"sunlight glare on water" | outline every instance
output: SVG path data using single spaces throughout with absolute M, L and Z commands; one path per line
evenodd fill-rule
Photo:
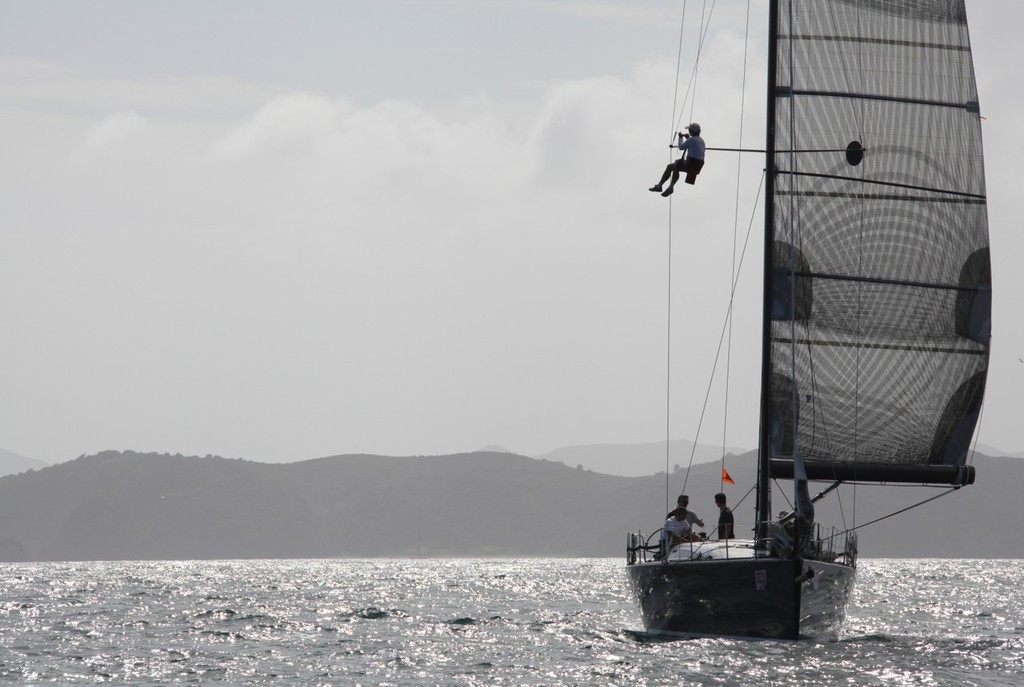
M 3 564 L 0 568 L 0 681 L 11 684 L 40 683 L 142 685 L 190 684 L 273 685 L 793 685 L 963 685 L 983 687 L 1024 684 L 1024 623 L 1019 614 L 1024 595 L 1016 583 L 1024 567 L 1020 561 L 863 560 L 843 637 L 836 643 L 713 640 L 665 641 L 645 635 L 620 559 L 426 560 L 333 560 Z

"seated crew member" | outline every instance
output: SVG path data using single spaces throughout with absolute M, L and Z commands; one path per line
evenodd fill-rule
M 660 181 L 648 190 L 657 192 L 666 197 L 674 193 L 674 187 L 681 173 L 686 173 L 685 183 L 693 185 L 704 164 L 705 156 L 705 141 L 700 137 L 701 127 L 696 123 L 691 123 L 687 128 L 688 133 L 677 132 L 677 146 L 680 151 L 680 156 L 677 160 L 666 167 Z M 663 189 L 663 185 L 671 177 L 671 181 L 668 187 Z
M 688 513 L 685 508 L 679 508 L 675 509 L 675 515 L 667 519 L 663 527 L 663 533 L 662 538 L 666 553 L 678 544 L 688 542 L 701 541 L 700 536 L 693 532 L 691 524 L 687 517 Z

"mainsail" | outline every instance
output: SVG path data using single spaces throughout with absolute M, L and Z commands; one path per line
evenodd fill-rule
M 979 107 L 963 0 L 780 0 L 774 19 L 776 53 L 769 93 L 769 166 L 775 168 L 767 212 L 772 228 L 766 243 L 766 332 L 761 448 L 771 451 L 773 477 L 793 477 L 793 457 L 805 461 L 810 479 L 963 484 L 973 481 L 973 468 L 964 465 L 981 406 L 989 355 L 991 278 Z

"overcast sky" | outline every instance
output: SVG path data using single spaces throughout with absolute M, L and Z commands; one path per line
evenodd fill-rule
M 283 461 L 358 452 L 404 455 L 471 451 L 492 443 L 533 456 L 566 445 L 694 438 L 727 308 L 735 229 L 741 245 L 753 215 L 752 246 L 740 278 L 730 368 L 728 423 L 723 428 L 724 384 L 715 386 L 699 440 L 752 448 L 756 445 L 760 310 L 760 218 L 755 201 L 762 160 L 715 153 L 696 186 L 683 188 L 672 203 L 671 407 L 668 413 L 669 203 L 647 191 L 668 159 L 667 137 L 679 117 L 701 121 L 709 146 L 760 146 L 763 134 L 765 1 L 753 1 L 745 117 L 741 119 L 745 1 L 718 0 L 692 96 L 685 99 L 703 2 L 688 0 L 678 116 L 673 109 L 681 0 L 374 0 L 323 2 L 0 1 L 0 447 L 47 462 L 112 448 Z M 1019 404 L 1024 373 L 1022 177 L 1022 3 L 1012 0 L 972 0 L 968 4 L 984 124 L 995 293 L 992 361 L 980 441 L 1005 450 L 1022 450 Z

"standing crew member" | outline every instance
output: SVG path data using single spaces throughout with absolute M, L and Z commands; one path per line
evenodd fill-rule
M 720 513 L 718 527 L 718 540 L 724 540 L 734 538 L 734 517 L 732 512 L 726 504 L 726 497 L 724 493 L 718 493 L 714 495 L 715 504 L 720 508 Z

